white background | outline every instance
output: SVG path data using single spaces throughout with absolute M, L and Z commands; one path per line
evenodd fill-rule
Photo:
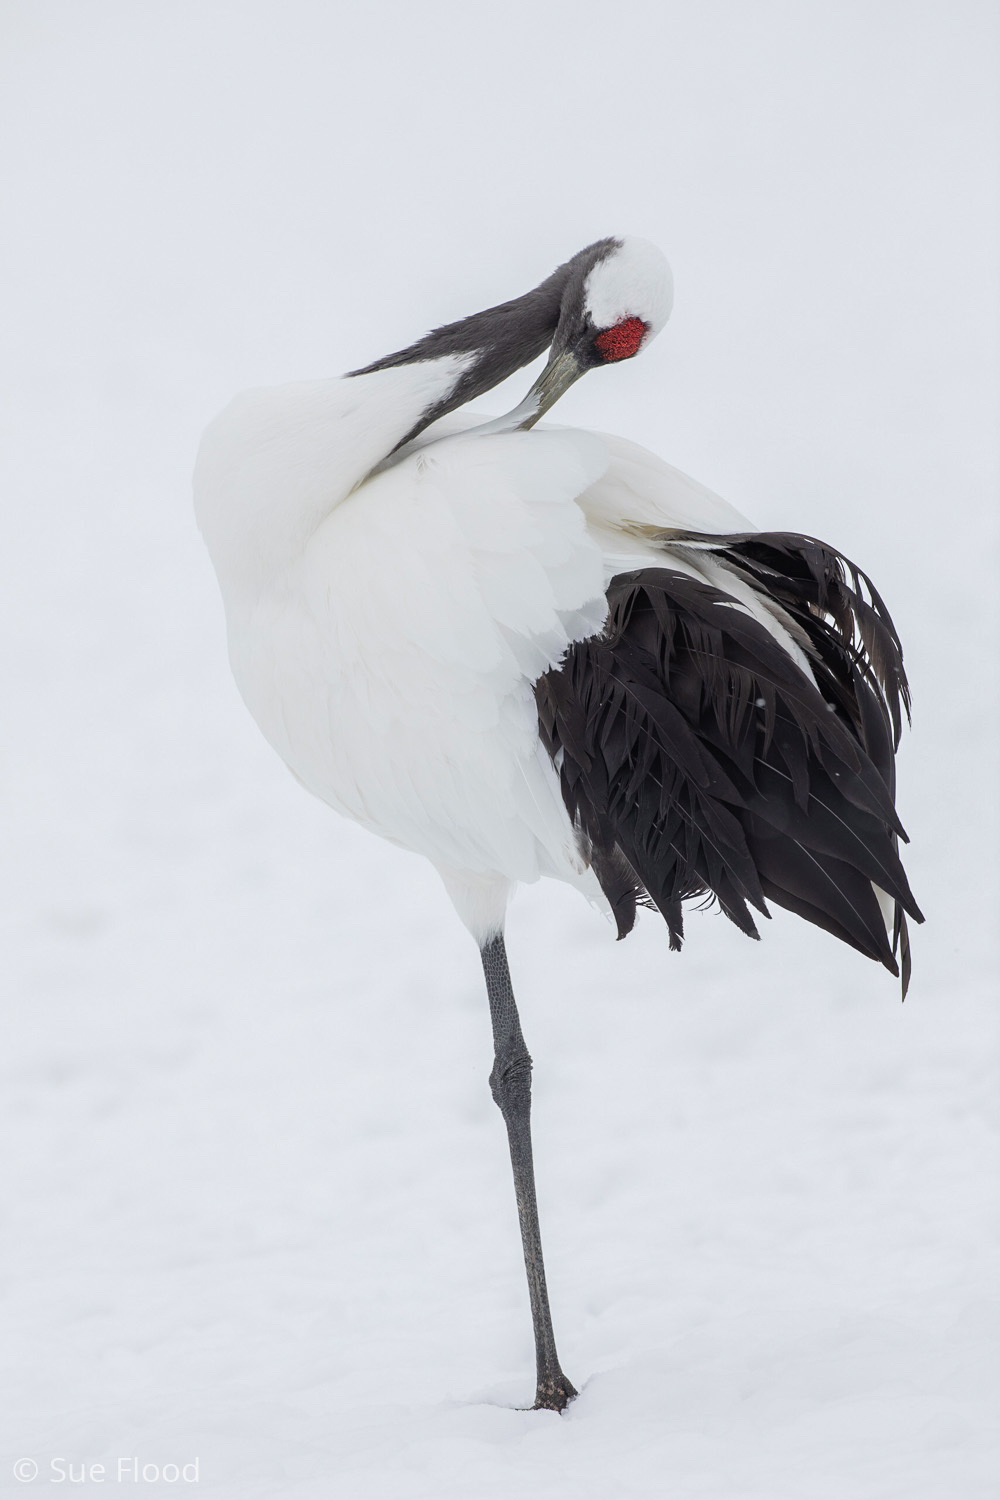
M 973 0 L 677 0 L 526 4 L 7 0 L 1 7 L 3 762 L 5 981 L 0 1048 L 0 1487 L 20 1457 L 69 1462 L 199 1463 L 199 1494 L 238 1497 L 812 1500 L 978 1500 L 996 1494 L 997 1033 L 994 1010 L 996 801 L 997 9 Z M 580 246 L 610 232 L 654 238 L 672 259 L 678 296 L 670 328 L 641 360 L 575 387 L 558 417 L 636 437 L 767 525 L 821 534 L 872 572 L 902 631 L 916 702 L 899 772 L 911 881 L 929 920 L 914 936 L 914 982 L 905 1007 L 885 972 L 781 912 L 754 946 L 716 915 L 692 913 L 680 958 L 652 915 L 625 945 L 571 891 L 535 886 L 514 903 L 508 942 L 536 1079 L 536 1154 L 554 1312 L 564 1365 L 583 1393 L 564 1418 L 516 1410 L 532 1393 L 530 1328 L 502 1124 L 486 1089 L 491 1047 L 477 956 L 429 868 L 336 819 L 298 789 L 256 733 L 229 682 L 216 586 L 190 516 L 189 475 L 200 429 L 237 388 L 352 369 L 448 320 L 527 290 Z

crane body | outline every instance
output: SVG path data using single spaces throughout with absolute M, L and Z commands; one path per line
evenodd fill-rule
M 905 912 L 921 920 L 898 859 L 892 758 L 908 693 L 893 624 L 866 576 L 825 544 L 787 533 L 762 534 L 723 500 L 634 443 L 607 435 L 535 425 L 568 385 L 589 369 L 636 355 L 667 321 L 672 291 L 667 263 L 642 240 L 605 240 L 588 247 L 524 297 L 438 330 L 409 348 L 345 377 L 256 391 L 238 397 L 205 433 L 195 476 L 197 514 L 224 594 L 232 669 L 245 702 L 271 745 L 310 793 L 372 831 L 431 860 L 481 953 L 494 1033 L 492 1088 L 508 1129 L 536 1341 L 536 1405 L 561 1410 L 575 1393 L 558 1363 L 547 1300 L 531 1159 L 530 1070 L 503 947 L 504 914 L 514 885 L 548 876 L 568 881 L 613 913 L 621 937 L 633 926 L 637 901 L 660 909 L 679 948 L 684 899 L 709 892 L 750 937 L 770 898 L 908 978 Z M 467 404 L 550 347 L 549 361 L 523 402 L 504 419 L 478 417 Z

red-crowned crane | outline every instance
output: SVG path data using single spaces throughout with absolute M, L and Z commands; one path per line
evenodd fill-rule
M 678 950 L 684 899 L 708 895 L 751 938 L 768 900 L 799 914 L 908 981 L 906 914 L 921 921 L 898 857 L 893 758 L 908 697 L 898 636 L 869 578 L 832 548 L 806 535 L 758 532 L 726 503 L 630 441 L 574 429 L 536 429 L 538 418 L 586 371 L 634 357 L 665 325 L 673 301 L 670 268 L 655 246 L 629 237 L 590 244 L 529 293 L 453 324 L 344 377 L 252 391 L 238 397 L 205 432 L 195 473 L 196 509 L 225 600 L 231 666 L 244 700 L 265 736 L 301 783 L 335 810 L 432 861 L 482 956 L 496 1052 L 490 1083 L 508 1132 L 536 1346 L 536 1407 L 561 1410 L 576 1393 L 558 1363 L 548 1304 L 536 1207 L 529 1119 L 531 1066 L 512 992 L 502 932 L 513 885 L 547 875 L 568 881 L 612 911 L 620 937 L 632 928 L 638 902 L 658 908 Z M 464 408 L 549 348 L 548 363 L 523 402 L 505 418 L 485 421 Z

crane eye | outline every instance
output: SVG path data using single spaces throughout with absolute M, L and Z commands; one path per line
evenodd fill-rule
M 613 362 L 632 357 L 637 353 L 648 331 L 649 325 L 636 316 L 630 316 L 598 334 L 594 342 L 594 347 L 604 362 Z

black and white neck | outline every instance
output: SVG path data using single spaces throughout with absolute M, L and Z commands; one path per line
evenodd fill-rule
M 552 356 L 541 377 L 515 412 L 487 426 L 496 430 L 531 425 L 585 370 L 635 356 L 660 330 L 671 313 L 672 281 L 669 266 L 659 250 L 644 240 L 629 238 L 605 238 L 583 249 L 532 290 L 522 296 L 434 330 L 409 347 L 348 373 L 353 377 L 449 357 L 461 362 L 458 376 L 448 393 L 434 400 L 391 450 L 396 455 L 434 421 L 482 395 L 535 359 L 551 345 Z

